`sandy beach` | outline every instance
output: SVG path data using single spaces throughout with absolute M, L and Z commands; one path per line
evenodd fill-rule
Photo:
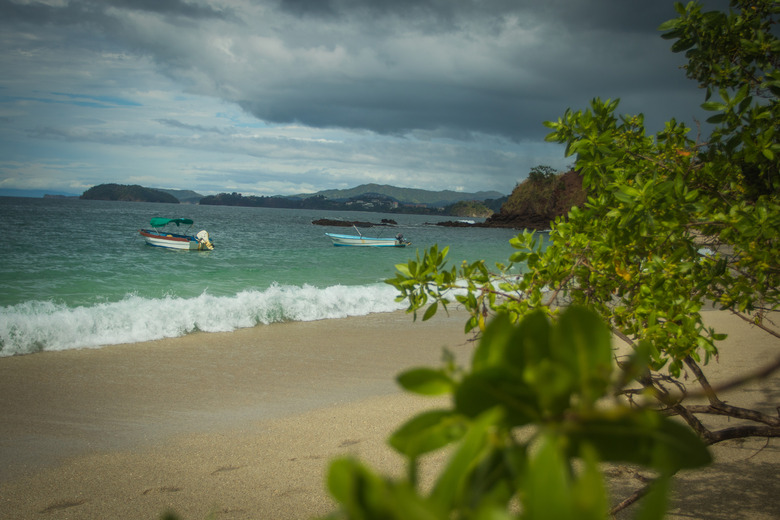
M 465 364 L 474 346 L 463 332 L 464 314 L 438 315 L 430 322 L 412 322 L 411 316 L 400 312 L 339 320 L 269 325 L 227 333 L 197 334 L 186 337 L 97 349 L 44 353 L 0 359 L 0 519 L 55 519 L 156 518 L 169 509 L 186 519 L 202 519 L 213 513 L 219 519 L 303 519 L 325 514 L 334 508 L 325 490 L 325 469 L 334 456 L 352 454 L 385 473 L 398 474 L 402 461 L 384 442 L 393 430 L 419 410 L 436 406 L 436 401 L 402 393 L 393 380 L 400 371 L 417 365 L 438 366 L 445 346 Z M 703 471 L 678 476 L 676 500 L 670 518 L 774 519 L 780 517 L 780 440 L 727 442 L 712 449 L 717 462 Z M 707 372 L 716 383 L 747 373 L 780 354 L 780 341 L 724 312 L 708 312 L 706 320 L 731 336 L 721 346 L 720 362 Z M 755 406 L 767 413 L 776 413 L 780 400 L 780 374 L 727 393 L 730 404 Z M 636 486 L 631 475 L 612 475 L 619 492 Z

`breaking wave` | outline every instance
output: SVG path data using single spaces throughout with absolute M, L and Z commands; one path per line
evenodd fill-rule
M 98 347 L 109 345 L 140 342 L 180 336 L 195 332 L 229 332 L 237 329 L 288 321 L 309 321 L 357 316 L 403 309 L 406 305 L 395 301 L 397 290 L 385 283 L 360 286 L 348 286 L 338 285 L 320 288 L 307 285 L 299 286 L 273 285 L 264 291 L 246 290 L 232 296 L 214 296 L 205 292 L 194 298 L 168 297 L 153 299 L 130 295 L 117 302 L 74 307 L 51 301 L 31 301 L 3 308 L 0 313 L 0 357 L 38 352 Z

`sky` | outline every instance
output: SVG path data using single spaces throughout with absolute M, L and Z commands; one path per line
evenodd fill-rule
M 619 114 L 644 114 L 648 131 L 655 133 L 672 117 L 693 127 L 702 119 L 703 92 L 680 69 L 685 57 L 671 52 L 671 41 L 661 39 L 658 25 L 677 16 L 669 0 L 0 0 L 0 189 L 78 194 L 101 183 L 138 184 L 149 187 L 193 190 L 204 195 L 229 192 L 263 196 L 309 193 L 374 183 L 429 190 L 494 191 L 509 194 L 534 166 L 545 165 L 564 172 L 574 164 L 559 144 L 546 142 L 544 121 L 557 120 L 567 109 L 584 110 L 592 98 L 620 99 Z M 707 5 L 727 9 L 728 1 L 710 0 Z

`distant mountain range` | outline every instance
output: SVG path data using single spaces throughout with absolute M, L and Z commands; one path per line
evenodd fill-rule
M 394 199 L 401 203 L 412 204 L 424 204 L 430 206 L 446 206 L 460 201 L 469 200 L 483 201 L 503 198 L 507 196 L 497 191 L 484 191 L 473 193 L 459 192 L 450 190 L 436 191 L 408 188 L 403 188 L 387 185 L 371 184 L 362 185 L 349 189 L 336 190 L 336 189 L 319 191 L 315 193 L 294 195 L 287 198 L 307 198 L 319 196 L 334 200 L 346 200 L 365 195 L 380 195 Z
M 7 197 L 36 198 L 42 198 L 48 195 L 50 196 L 63 197 L 72 197 L 76 198 L 80 195 L 77 194 L 53 190 L 23 189 L 0 189 L 0 196 Z
M 79 198 L 84 195 L 54 190 L 28 190 L 6 189 L 0 189 L 0 196 L 30 198 Z M 183 190 L 152 188 L 146 188 L 169 194 L 176 198 L 180 203 L 192 203 L 196 204 L 205 196 L 191 190 Z M 107 185 L 97 185 L 101 187 Z
M 310 193 L 287 196 L 276 196 L 272 198 L 299 200 L 303 200 L 315 197 L 322 198 L 337 202 L 341 202 L 361 197 L 382 197 L 392 199 L 399 203 L 408 205 L 417 204 L 432 207 L 445 207 L 461 201 L 486 201 L 504 199 L 508 196 L 496 191 L 483 191 L 471 193 L 450 190 L 434 191 L 375 184 L 371 183 L 348 189 L 333 189 Z M 117 184 L 97 185 L 84 193 L 89 195 L 81 198 L 99 198 L 105 200 L 119 200 L 115 193 L 131 187 Z M 191 190 L 179 190 L 133 186 L 137 192 L 142 188 L 165 193 L 175 197 L 180 203 L 192 203 L 197 204 L 205 196 Z M 32 197 L 55 196 L 78 197 L 78 195 L 68 194 L 62 192 L 38 190 L 0 190 L 0 196 L 13 196 Z M 143 200 L 142 196 L 135 200 Z
M 191 190 L 185 190 L 165 189 L 155 188 L 159 191 L 172 195 L 182 203 L 187 203 L 196 204 L 205 196 Z

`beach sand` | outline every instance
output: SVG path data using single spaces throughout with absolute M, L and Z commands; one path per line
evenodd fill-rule
M 385 474 L 401 475 L 403 461 L 386 444 L 387 435 L 418 411 L 436 407 L 441 401 L 401 393 L 394 380 L 399 371 L 416 366 L 438 366 L 445 346 L 465 365 L 474 347 L 463 331 L 464 313 L 454 312 L 423 323 L 402 312 L 344 319 L 268 325 L 228 333 L 194 334 L 186 337 L 98 349 L 45 353 L 0 359 L 0 519 L 152 519 L 171 509 L 184 519 L 202 519 L 213 513 L 217 519 L 303 519 L 326 514 L 334 507 L 325 489 L 325 473 L 330 460 L 341 455 L 354 455 Z M 712 449 L 717 461 L 708 469 L 679 475 L 671 518 L 775 519 L 780 517 L 780 440 L 730 442 Z M 743 374 L 780 355 L 779 341 L 723 312 L 708 312 L 706 319 L 731 337 L 721 345 L 720 363 L 707 371 L 715 382 Z M 731 405 L 748 404 L 773 414 L 780 403 L 780 374 L 726 394 Z M 630 473 L 611 475 L 616 491 L 626 493 L 639 485 Z

